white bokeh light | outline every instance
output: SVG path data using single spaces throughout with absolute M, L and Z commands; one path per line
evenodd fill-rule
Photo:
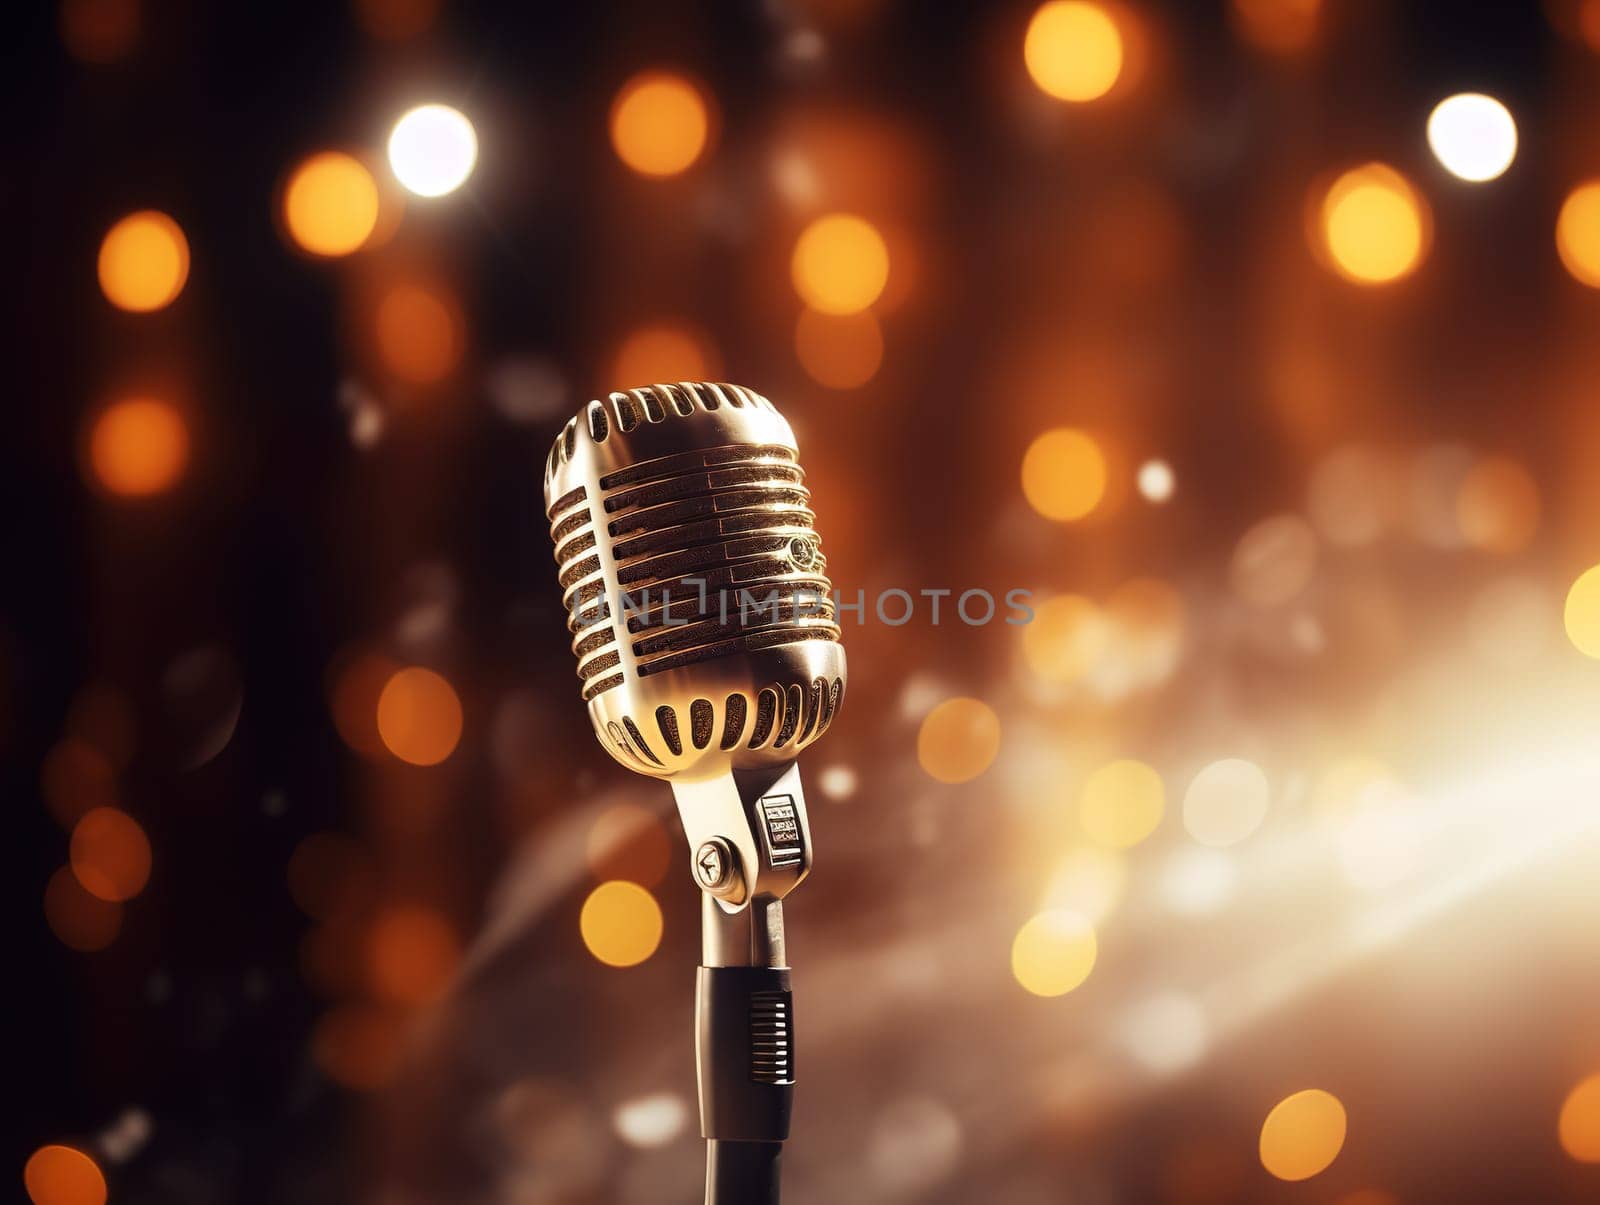
M 1148 501 L 1155 504 L 1165 503 L 1172 497 L 1175 487 L 1175 476 L 1171 467 L 1166 461 L 1159 459 L 1151 459 L 1140 466 L 1137 476 L 1137 484 L 1140 494 Z
M 423 197 L 442 197 L 460 187 L 471 174 L 476 162 L 478 147 L 476 134 L 469 120 L 458 110 L 442 104 L 426 104 L 408 111 L 396 123 L 388 143 L 388 158 L 395 176 L 408 191 Z
M 1449 172 L 1461 179 L 1473 182 L 1483 182 L 1497 178 L 1509 168 L 1516 154 L 1518 142 L 1517 128 L 1511 114 L 1501 102 L 1489 96 L 1475 93 L 1461 93 L 1443 100 L 1434 109 L 1427 122 L 1427 138 L 1434 155 Z

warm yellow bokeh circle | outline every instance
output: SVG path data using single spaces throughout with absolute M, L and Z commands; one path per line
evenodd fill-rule
M 1122 72 L 1124 59 L 1123 38 L 1114 19 L 1102 5 L 1081 0 L 1051 0 L 1036 11 L 1028 26 L 1024 41 L 1024 60 L 1029 76 L 1042 91 L 1057 99 L 1079 103 L 1095 100 L 1112 90 Z
M 1277 1178 L 1288 1181 L 1305 1180 L 1325 1170 L 1339 1154 L 1346 1138 L 1347 1118 L 1343 1104 L 1332 1094 L 1320 1089 L 1307 1089 L 1292 1094 L 1274 1106 L 1263 1123 L 1260 1138 L 1260 1158 L 1265 1169 Z
M 630 967 L 643 962 L 655 952 L 663 934 L 663 917 L 659 906 L 649 891 L 635 883 L 623 880 L 613 880 L 598 885 L 587 897 L 580 913 L 580 932 L 586 947 L 598 961 L 614 967 Z
M 189 246 L 181 228 L 170 216 L 154 209 L 129 214 L 111 227 L 101 245 L 97 265 L 98 277 L 105 296 L 117 307 L 134 312 L 150 312 L 167 306 L 181 293 L 188 276 L 190 264 Z
M 887 286 L 890 263 L 887 246 L 880 232 L 869 222 L 854 214 L 835 213 L 814 220 L 802 231 L 795 245 L 791 261 L 792 280 L 797 293 L 808 306 L 824 314 L 841 315 L 858 313 L 876 302 Z
M 1024 456 L 1021 471 L 1022 488 L 1030 506 L 1044 517 L 1063 522 L 1079 520 L 1089 515 L 1099 506 L 1106 493 L 1109 473 L 1105 456 L 1095 439 L 1083 431 L 1070 428 L 1056 428 L 1039 435 L 1030 445 Z
M 945 783 L 965 782 L 983 773 L 995 759 L 1000 746 L 1000 721 L 991 707 L 976 698 L 958 697 L 944 701 L 930 711 L 923 721 L 918 735 L 917 752 L 919 763 L 932 778 Z
M 370 171 L 357 159 L 341 152 L 331 151 L 312 155 L 294 170 L 284 194 L 284 220 L 289 233 L 298 246 L 315 255 L 329 257 L 344 256 L 361 248 L 372 234 L 379 217 L 380 199 L 377 185 Z
M 1345 173 L 1328 189 L 1320 207 L 1321 237 L 1331 266 L 1348 280 L 1361 285 L 1381 285 L 1400 280 L 1415 270 L 1426 253 L 1429 234 L 1429 215 L 1421 196 L 1401 174 L 1381 163 L 1369 163 Z
M 1063 996 L 1082 984 L 1091 973 L 1097 957 L 1097 940 L 1093 926 L 1082 914 L 1066 909 L 1052 909 L 1033 916 L 1019 929 L 1012 946 L 1012 971 L 1018 983 L 1031 994 L 1044 997 Z
M 614 150 L 626 165 L 645 176 L 666 177 L 682 173 L 700 158 L 709 140 L 710 120 L 706 101 L 692 82 L 677 74 L 664 71 L 645 71 L 629 80 L 618 93 L 610 113 L 610 131 Z

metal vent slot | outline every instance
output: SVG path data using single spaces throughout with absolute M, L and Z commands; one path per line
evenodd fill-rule
M 818 620 L 837 627 L 834 621 L 834 607 L 826 579 L 813 576 L 771 575 L 743 572 L 747 565 L 772 566 L 772 561 L 744 562 L 709 568 L 688 577 L 645 582 L 629 591 L 625 625 L 630 634 L 640 634 L 670 621 L 685 620 L 692 622 L 716 617 L 719 623 L 733 618 L 756 619 L 774 607 L 794 603 L 796 620 Z M 744 616 L 740 616 L 740 601 L 745 601 Z
M 694 402 L 682 386 L 667 384 L 656 387 L 665 393 L 673 408 L 679 415 L 687 417 L 694 413 Z
M 797 628 L 783 626 L 769 629 L 732 640 L 718 642 L 682 652 L 663 656 L 639 666 L 636 671 L 641 678 L 672 669 L 679 668 L 740 651 L 753 651 L 811 640 L 837 641 L 839 630 L 831 627 Z M 752 743 L 751 748 L 758 747 L 758 743 Z
M 558 547 L 555 554 L 558 564 L 564 564 L 573 557 L 594 548 L 596 539 L 592 529 L 586 529 L 579 534 Z
M 647 387 L 634 391 L 642 403 L 647 421 L 657 423 L 665 419 L 665 412 L 656 391 L 651 388 Z
M 726 697 L 724 731 L 720 746 L 724 750 L 731 750 L 738 744 L 747 718 L 748 704 L 746 696 L 741 693 L 734 693 Z
M 600 649 L 613 641 L 613 635 L 608 628 L 591 634 L 577 641 L 574 645 L 574 654 L 581 658 Z
M 798 684 L 791 684 L 787 689 L 783 719 L 775 747 L 783 747 L 792 739 L 798 727 L 801 718 L 805 697 L 804 689 Z
M 824 701 L 827 696 L 827 688 L 823 679 L 817 679 L 810 686 L 806 702 L 804 723 L 799 739 L 802 744 L 812 737 L 820 721 Z
M 691 704 L 690 723 L 691 743 L 695 749 L 704 749 L 709 744 L 712 734 L 714 722 L 714 711 L 711 702 L 706 699 L 697 699 Z
M 635 762 L 640 762 L 641 760 L 631 747 L 621 728 L 613 721 L 607 721 L 606 730 L 614 746 Z
M 793 537 L 786 532 L 767 536 L 754 536 L 735 542 L 718 540 L 658 556 L 638 562 L 618 571 L 618 585 L 626 586 L 641 582 L 655 582 L 687 577 L 689 571 L 706 566 L 742 562 L 759 556 L 763 565 L 770 566 L 769 575 L 780 576 L 790 568 L 789 561 L 771 555 L 787 550 Z
M 671 706 L 664 705 L 656 708 L 657 725 L 670 752 L 675 755 L 681 755 L 683 750 L 675 712 Z
M 597 443 L 606 441 L 609 433 L 609 424 L 603 406 L 597 402 L 591 402 L 588 408 L 588 419 L 591 438 Z
M 620 664 L 620 652 L 613 650 L 599 655 L 580 663 L 578 673 L 581 679 L 587 680 L 604 671 L 614 668 Z
M 565 588 L 600 570 L 600 562 L 597 556 L 590 556 L 571 565 L 560 573 L 558 580 L 561 587 Z
M 576 609 L 568 607 L 568 629 L 575 634 L 594 625 L 611 619 L 609 601 L 602 599 L 598 606 L 591 608 L 587 607 Z
M 569 420 L 564 429 L 562 438 L 563 454 L 564 459 L 570 460 L 575 451 L 577 425 L 575 417 Z
M 694 392 L 703 407 L 709 411 L 717 409 L 720 403 L 719 398 L 714 390 L 702 383 L 697 382 L 688 385 Z
M 700 381 L 678 381 L 678 389 L 682 390 L 691 406 L 697 405 L 710 411 L 710 406 L 706 406 L 706 390 L 702 389 Z
M 748 461 L 771 461 L 793 465 L 796 459 L 795 450 L 785 445 L 732 444 L 674 454 L 644 461 L 618 469 L 601 477 L 599 485 L 604 492 L 621 486 L 718 465 Z
M 640 413 L 633 398 L 629 395 L 621 393 L 612 393 L 611 399 L 616 409 L 618 418 L 618 424 L 623 432 L 632 431 L 640 422 Z
M 564 603 L 569 613 L 581 609 L 585 609 L 584 604 L 603 597 L 605 592 L 605 585 L 603 581 L 594 581 L 575 586 L 564 595 Z
M 586 487 L 579 486 L 552 502 L 547 509 L 547 516 L 551 518 L 575 505 L 586 500 L 587 496 Z
M 632 719 L 624 716 L 622 723 L 631 737 L 637 750 L 649 761 L 660 767 L 660 760 L 652 753 Z
M 753 511 L 748 513 L 719 518 L 701 519 L 664 529 L 643 532 L 616 543 L 613 548 L 613 558 L 621 567 L 641 557 L 659 551 L 683 551 L 710 543 L 725 542 L 729 537 L 751 532 L 762 532 L 780 536 L 786 545 L 796 537 L 807 538 L 814 532 L 808 512 L 794 511 L 779 515 Z M 569 558 L 559 557 L 562 562 Z
M 801 474 L 790 466 L 773 464 L 735 467 L 694 471 L 640 485 L 607 497 L 603 505 L 606 513 L 613 515 L 639 508 L 698 495 L 723 493 L 734 494 L 738 486 L 761 487 L 779 500 L 789 494 L 798 494 L 793 500 L 804 506 L 809 500 L 809 493 L 801 485 Z M 755 499 L 747 498 L 740 499 L 746 504 Z
M 755 749 L 763 747 L 771 736 L 778 706 L 778 691 L 772 687 L 764 687 L 758 695 L 756 715 L 752 729 L 749 747 Z
M 582 699 L 586 702 L 607 690 L 622 685 L 624 679 L 622 675 L 618 674 L 592 682 L 582 691 Z
M 590 525 L 592 518 L 587 507 L 571 515 L 552 526 L 552 540 L 559 546 L 566 538 Z
M 661 504 L 633 510 L 608 522 L 607 530 L 611 535 L 620 536 L 669 530 L 683 521 L 714 518 L 726 523 L 736 518 L 768 517 L 772 526 L 794 525 L 797 520 L 808 527 L 815 517 L 809 507 L 810 496 L 807 490 L 778 486 L 765 487 L 725 490 L 665 500 Z
M 649 634 L 632 642 L 635 657 L 644 658 L 736 638 L 742 633 L 754 633 L 776 625 L 792 624 L 801 621 L 800 603 L 780 603 L 757 612 L 753 609 L 741 619 L 737 607 L 729 607 L 729 621 L 723 624 L 714 607 L 708 607 L 708 615 L 702 622 L 672 623 L 647 629 Z
M 794 1082 L 794 1046 L 792 993 L 784 991 L 758 991 L 751 994 L 749 1022 L 750 1028 L 751 1063 L 750 1074 L 753 1081 L 769 1084 L 785 1084 Z

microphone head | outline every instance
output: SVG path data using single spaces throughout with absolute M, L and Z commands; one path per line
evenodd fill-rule
M 792 430 L 768 400 L 738 385 L 682 382 L 617 392 L 588 403 L 561 431 L 546 462 L 545 499 L 584 698 L 599 741 L 624 767 L 658 777 L 695 780 L 790 762 L 828 728 L 841 703 L 847 669 L 832 594 Z

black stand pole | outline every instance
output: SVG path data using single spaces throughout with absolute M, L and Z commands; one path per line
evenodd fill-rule
M 782 1144 L 789 1134 L 795 1076 L 792 990 L 787 966 L 748 965 L 703 965 L 698 969 L 696 995 L 698 1077 L 702 1134 L 708 1141 L 705 1205 L 778 1205 Z M 773 900 L 732 919 L 710 913 L 717 905 L 708 899 L 708 919 L 719 928 L 730 919 L 748 926 L 752 914 L 764 918 L 763 933 L 781 935 L 781 914 Z M 745 944 L 708 942 L 708 960 L 759 952 L 746 934 Z M 781 937 L 775 942 L 761 941 L 762 962 L 782 961 Z

